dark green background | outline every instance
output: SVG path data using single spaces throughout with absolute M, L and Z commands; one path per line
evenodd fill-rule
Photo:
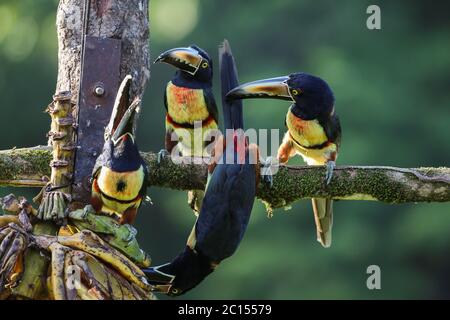
M 327 80 L 335 92 L 337 109 L 343 128 L 343 143 L 338 164 L 383 165 L 406 167 L 449 165 L 450 105 L 450 3 L 446 1 L 311 1 L 289 0 L 277 1 L 207 0 L 152 0 L 151 5 L 151 59 L 165 49 L 195 43 L 206 49 L 215 59 L 219 42 L 225 37 L 230 40 L 239 68 L 241 82 L 298 71 L 313 73 Z M 450 204 L 420 204 L 388 205 L 376 202 L 340 202 L 335 205 L 334 241 L 332 248 L 325 250 L 315 241 L 315 230 L 309 200 L 294 205 L 290 211 L 279 210 L 269 220 L 261 203 L 255 205 L 247 233 L 237 253 L 185 298 L 262 298 L 266 299 L 357 298 L 450 298 Z M 54 92 L 57 63 L 56 33 L 54 25 L 57 0 L 0 0 L 0 149 L 45 144 L 50 119 L 43 111 Z M 142 208 L 136 225 L 141 243 L 157 264 L 165 262 L 181 251 L 195 219 L 187 206 L 185 192 L 149 188 L 154 204 Z M 146 92 L 138 136 L 140 149 L 157 151 L 163 146 L 164 126 L 163 87 L 175 71 L 167 65 L 152 66 L 150 83 Z M 284 118 L 288 104 L 276 101 L 250 101 L 246 102 L 245 117 L 247 127 L 284 129 Z M 379 4 L 382 12 L 382 30 L 372 32 L 366 28 L 366 9 L 369 4 Z M 370 292 L 366 287 L 366 267 L 372 264 L 380 265 L 382 274 L 382 290 Z M 38 191 L 21 189 L 13 192 L 31 197 Z M 2 188 L 0 197 L 14 190 Z

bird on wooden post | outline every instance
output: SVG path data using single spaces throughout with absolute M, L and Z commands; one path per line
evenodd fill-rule
M 242 240 L 248 224 L 256 193 L 256 187 L 259 176 L 258 150 L 256 145 L 249 143 L 244 134 L 242 102 L 236 101 L 232 102 L 224 97 L 227 92 L 238 85 L 237 72 L 229 44 L 226 40 L 219 50 L 225 130 L 227 129 L 227 139 L 220 137 L 217 142 L 213 156 L 215 161 L 209 168 L 212 173 L 209 179 L 201 211 L 184 250 L 170 263 L 144 270 L 150 283 L 154 285 L 155 291 L 160 291 L 172 296 L 180 295 L 195 287 L 218 266 L 220 262 L 234 254 Z
M 267 79 L 246 83 L 230 91 L 227 96 L 231 99 L 266 98 L 286 100 L 293 103 L 289 109 L 285 122 L 288 129 L 279 148 L 277 157 L 280 163 L 285 163 L 296 154 L 300 155 L 308 165 L 326 165 L 326 171 L 325 184 L 330 183 L 338 154 L 341 138 L 341 128 L 338 116 L 335 112 L 335 101 L 333 93 L 328 84 L 320 78 L 306 73 L 294 73 L 289 76 Z M 331 243 L 331 235 L 333 219 L 333 204 L 331 199 L 319 198 L 313 198 L 312 203 L 317 232 L 317 239 L 325 247 L 329 247 Z
M 134 119 L 140 100 L 136 98 L 129 106 L 129 92 L 132 80 L 132 76 L 127 76 L 123 81 L 119 89 L 109 123 L 105 130 L 105 141 L 102 153 L 97 159 L 92 174 L 92 185 L 91 204 L 96 212 L 109 214 L 118 220 L 122 225 L 126 223 L 131 224 L 135 218 L 139 207 L 144 199 L 146 194 L 148 173 L 146 165 L 139 152 L 133 132 L 133 127 Z
M 165 154 L 172 152 L 175 147 L 182 157 L 208 157 L 214 142 L 214 133 L 218 128 L 218 112 L 212 89 L 213 69 L 212 60 L 207 52 L 195 45 L 188 47 L 170 49 L 159 55 L 154 63 L 167 63 L 178 69 L 171 81 L 166 86 L 164 97 L 164 101 L 166 112 L 166 120 L 165 149 L 161 150 L 158 156 L 158 163 Z M 204 193 L 200 190 L 189 191 L 189 204 L 195 213 L 199 213 Z M 194 135 L 196 122 L 200 124 L 201 135 Z

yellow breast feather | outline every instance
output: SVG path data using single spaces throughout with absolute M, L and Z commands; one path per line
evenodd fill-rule
M 202 89 L 192 89 L 175 86 L 172 82 L 168 83 L 166 90 L 168 112 L 174 121 L 178 123 L 187 123 L 194 124 L 195 121 L 201 121 L 208 118 L 209 114 Z
M 286 119 L 286 123 L 289 131 L 292 137 L 300 144 L 305 147 L 316 146 L 325 143 L 328 139 L 324 130 L 317 120 L 304 120 L 300 118 L 293 115 L 291 111 L 288 111 Z
M 105 194 L 110 197 L 115 199 L 127 201 L 132 200 L 137 197 L 144 181 L 144 171 L 142 165 L 137 171 L 129 172 L 115 172 L 110 169 L 103 166 L 97 179 L 100 190 Z

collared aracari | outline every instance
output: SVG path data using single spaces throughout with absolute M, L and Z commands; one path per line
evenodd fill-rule
M 158 163 L 165 153 L 170 153 L 177 145 L 179 154 L 185 157 L 199 157 L 210 156 L 209 151 L 213 145 L 214 137 L 211 131 L 218 129 L 218 112 L 212 89 L 213 69 L 212 61 L 207 52 L 197 46 L 193 45 L 189 47 L 171 49 L 158 56 L 154 63 L 162 62 L 169 64 L 178 69 L 173 78 L 166 86 L 164 98 L 166 113 L 166 121 L 165 150 L 161 150 L 158 156 Z M 189 191 L 189 205 L 198 214 L 204 194 L 202 190 Z M 195 122 L 201 122 L 201 136 L 194 136 Z
M 333 91 L 325 81 L 315 76 L 304 73 L 295 73 L 287 76 L 256 81 L 244 84 L 230 91 L 227 96 L 231 99 L 262 98 L 270 98 L 286 100 L 293 102 L 286 116 L 286 125 L 288 129 L 279 148 L 277 157 L 280 163 L 285 163 L 296 154 L 300 154 L 308 165 L 327 165 L 326 184 L 330 183 L 341 140 L 341 128 L 339 119 L 335 112 Z M 329 247 L 331 243 L 331 234 L 333 218 L 332 199 L 313 198 L 312 203 L 317 232 L 317 239 L 325 247 Z
M 111 117 L 108 125 L 105 130 L 105 141 L 102 153 L 97 159 L 93 170 L 92 179 L 92 185 L 91 204 L 96 212 L 110 215 L 117 219 L 122 225 L 126 223 L 130 224 L 134 221 L 138 209 L 145 197 L 147 186 L 147 168 L 145 162 L 140 156 L 133 132 L 133 126 L 136 109 L 140 102 L 138 98 L 129 105 L 129 92 L 132 80 L 132 76 L 127 76 L 123 81 L 119 89 Z
M 167 83 L 164 100 L 166 111 L 166 134 L 165 147 L 169 153 L 178 143 L 182 156 L 201 156 L 205 155 L 205 151 L 208 141 L 203 140 L 195 147 L 193 137 L 194 123 L 197 121 L 202 121 L 203 137 L 207 134 L 209 130 L 218 128 L 218 112 L 212 89 L 213 69 L 212 60 L 206 52 L 197 46 L 193 45 L 189 47 L 171 49 L 161 54 L 155 61 L 155 63 L 162 62 L 175 66 L 178 70 L 172 80 Z M 176 134 L 178 129 L 184 129 L 191 133 L 191 141 L 173 141 L 172 136 L 172 132 Z
M 172 296 L 180 295 L 193 288 L 212 272 L 221 261 L 233 255 L 241 241 L 247 228 L 255 197 L 259 165 L 257 164 L 258 154 L 256 145 L 249 145 L 244 136 L 242 102 L 238 101 L 231 102 L 225 98 L 226 92 L 238 85 L 237 73 L 234 60 L 228 43 L 225 39 L 223 46 L 219 49 L 224 118 L 225 128 L 230 129 L 228 133 L 229 139 L 219 138 L 215 148 L 214 158 L 221 161 L 210 167 L 212 173 L 209 179 L 201 211 L 183 252 L 170 263 L 144 270 L 149 280 L 155 287 L 155 291 L 164 292 Z M 225 161 L 232 159 L 231 164 Z

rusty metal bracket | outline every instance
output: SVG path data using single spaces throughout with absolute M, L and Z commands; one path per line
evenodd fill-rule
M 101 38 L 89 36 L 85 36 L 79 99 L 78 105 L 77 126 L 77 147 L 75 161 L 73 188 L 73 202 L 72 206 L 79 207 L 89 202 L 91 185 L 90 180 L 91 175 L 96 159 L 102 150 L 104 139 L 104 130 L 108 123 L 111 115 L 120 80 L 121 42 L 119 39 Z

